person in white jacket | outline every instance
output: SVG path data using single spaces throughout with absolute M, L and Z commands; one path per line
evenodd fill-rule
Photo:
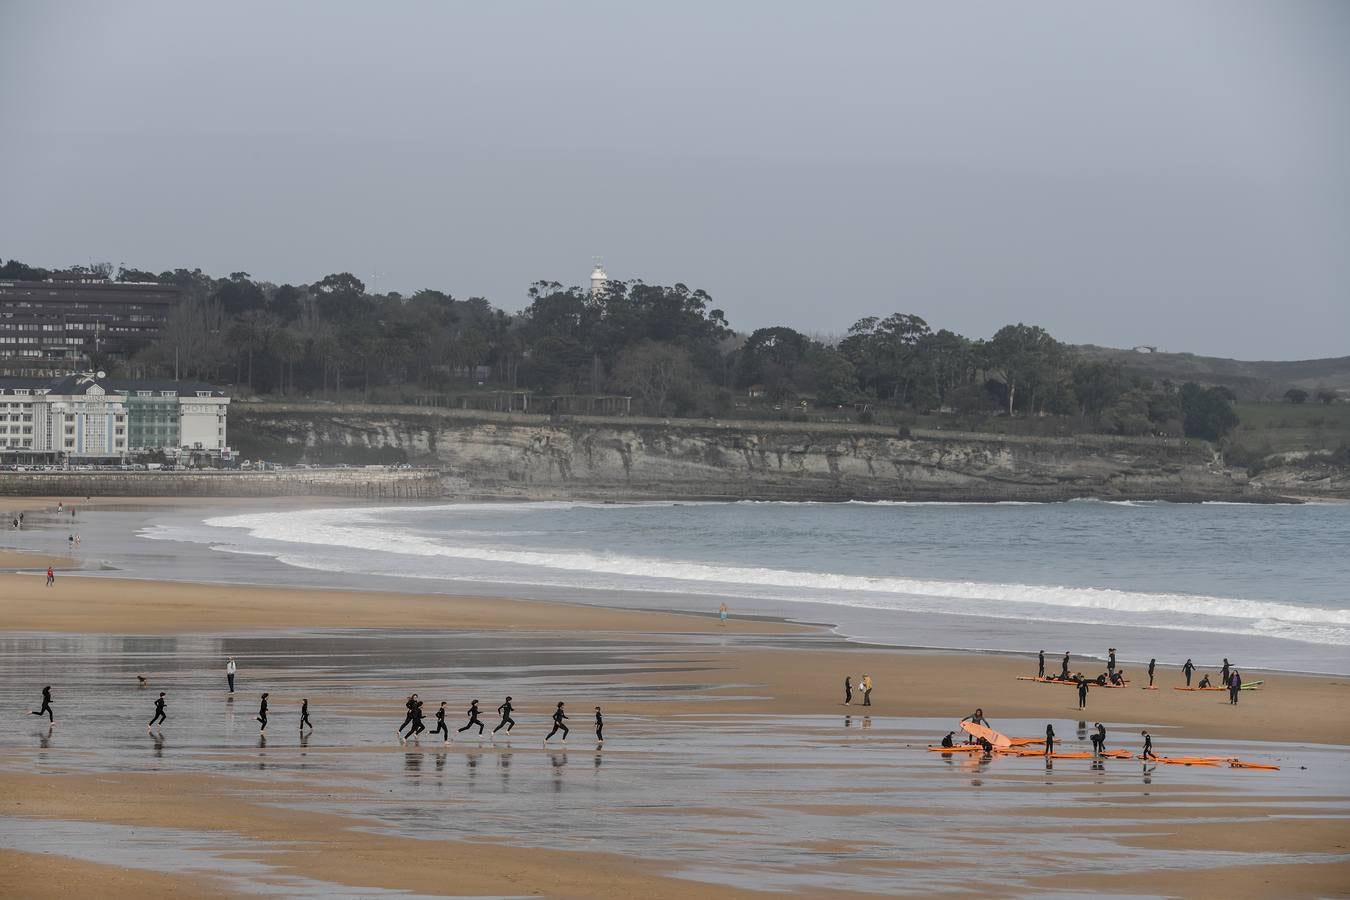
M 234 688 L 235 676 L 237 668 L 234 657 L 228 657 L 225 671 L 226 671 L 229 693 L 234 693 Z

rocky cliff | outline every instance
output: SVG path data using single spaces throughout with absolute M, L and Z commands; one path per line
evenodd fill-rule
M 778 422 L 732 423 L 579 417 L 557 422 L 541 417 L 426 408 L 237 404 L 231 413 L 231 434 L 237 446 L 268 446 L 316 456 L 335 447 L 395 448 L 415 462 L 441 465 L 451 495 L 506 498 L 892 500 L 1056 500 L 1081 497 L 1200 499 L 1260 499 L 1241 475 L 1225 470 L 1205 443 L 1089 436 L 1072 439 L 1042 439 L 942 432 L 902 434 L 883 428 Z

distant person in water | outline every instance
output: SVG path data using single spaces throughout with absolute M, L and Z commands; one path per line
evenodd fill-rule
M 268 701 L 269 693 L 265 692 L 261 694 L 259 712 L 256 719 L 260 724 L 260 733 L 264 733 L 267 726 L 268 720 L 267 714 L 268 710 Z
M 1048 757 L 1052 755 L 1055 741 L 1055 734 L 1052 724 L 1047 724 L 1046 728 L 1045 745 L 1045 749 L 1044 754 Z
M 561 740 L 565 745 L 569 731 L 569 727 L 564 724 L 564 720 L 568 717 L 565 714 L 564 702 L 559 701 L 554 712 L 552 717 L 553 723 L 553 727 L 544 740 L 545 743 L 552 738 L 554 734 L 561 730 L 563 735 Z
M 469 729 L 476 724 L 479 729 L 479 734 L 483 735 L 484 726 L 479 717 L 478 699 L 474 699 L 466 712 L 469 718 L 465 725 L 458 729 L 459 734 Z
M 433 737 L 439 734 L 443 734 L 443 743 L 448 743 L 450 739 L 448 728 L 445 720 L 447 712 L 447 702 L 442 701 L 435 714 L 436 720 L 436 727 L 429 736 Z
M 54 716 L 51 705 L 51 688 L 49 684 L 43 688 L 41 693 L 42 699 L 40 709 L 35 711 L 30 710 L 30 714 L 38 716 L 45 714 L 49 716 L 49 722 L 54 724 Z
M 225 669 L 227 678 L 228 692 L 233 694 L 234 690 L 235 677 L 237 670 L 237 665 L 234 657 L 228 657 Z
M 160 692 L 155 702 L 155 713 L 147 726 L 148 731 L 158 723 L 163 723 L 166 719 L 165 706 L 166 708 L 166 696 L 165 692 Z
M 1070 654 L 1067 650 L 1063 657 L 1061 667 L 1061 679 L 1066 679 L 1069 677 L 1070 663 Z
M 729 613 L 729 609 L 727 604 L 724 601 L 719 608 L 719 622 L 721 626 L 725 626 L 727 624 Z
M 1086 705 L 1086 701 L 1089 690 L 1089 682 L 1085 680 L 1080 680 L 1078 684 L 1078 690 L 1079 710 L 1084 709 Z
M 604 740 L 603 731 L 603 720 L 601 706 L 595 706 L 595 731 L 598 743 L 603 744 Z
M 1188 658 L 1182 668 L 1185 679 L 1186 686 L 1189 687 L 1191 684 L 1192 675 L 1195 669 L 1195 667 L 1191 659 Z
M 299 726 L 302 732 L 307 725 L 312 731 L 313 727 L 308 714 L 308 699 L 303 697 L 300 714 L 300 724 Z
M 1144 744 L 1142 752 L 1140 756 L 1141 760 L 1155 759 L 1157 758 L 1153 751 L 1151 735 L 1146 731 L 1141 731 L 1141 734 L 1144 738 Z
M 506 727 L 508 735 L 514 726 L 515 722 L 511 715 L 513 709 L 511 696 L 507 696 L 503 704 L 499 706 L 498 711 L 500 718 L 499 722 L 492 732 L 493 735 L 502 728 Z
M 1045 678 L 1045 652 L 1043 649 L 1039 651 L 1038 658 L 1038 677 Z
M 1152 658 L 1148 666 L 1148 672 L 1147 670 L 1149 685 L 1148 683 L 1149 688 L 1154 686 L 1154 679 L 1156 663 L 1156 658 Z

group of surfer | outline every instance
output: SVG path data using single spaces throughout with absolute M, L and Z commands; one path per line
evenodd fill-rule
M 1037 678 L 1044 681 L 1074 683 L 1079 687 L 1079 709 L 1085 708 L 1089 686 L 1103 686 L 1124 687 L 1129 681 L 1123 669 L 1117 667 L 1116 648 L 1109 648 L 1107 660 L 1107 671 L 1092 678 L 1085 678 L 1081 672 L 1070 673 L 1070 653 L 1066 651 L 1062 659 L 1060 673 L 1046 674 L 1045 650 L 1039 651 Z M 1197 684 L 1199 689 L 1223 687 L 1229 690 L 1230 704 L 1236 704 L 1242 685 L 1241 674 L 1224 658 L 1217 685 L 1213 685 L 1207 672 Z M 1186 687 L 1190 687 L 1196 667 L 1189 657 L 1182 667 Z M 1151 658 L 1147 667 L 1148 689 L 1153 689 L 1157 662 L 1156 658 Z
M 1220 672 L 1218 685 L 1212 684 L 1209 673 L 1205 673 L 1198 683 L 1197 687 L 1202 690 L 1207 689 L 1226 688 L 1229 693 L 1229 702 L 1234 705 L 1238 704 L 1239 693 L 1242 689 L 1243 682 L 1240 674 L 1225 657 Z M 1187 687 L 1190 687 L 1193 674 L 1196 668 L 1191 659 L 1187 659 L 1182 668 Z
M 996 748 L 989 738 L 979 732 L 987 730 L 992 733 L 993 729 L 980 707 L 975 712 L 960 719 L 961 729 L 969 734 L 970 743 L 958 745 L 954 742 L 955 731 L 948 732 L 939 742 L 942 749 L 966 749 L 977 746 L 986 756 L 992 756 Z M 1107 755 L 1106 746 L 1107 730 L 1101 722 L 1096 722 L 1089 737 L 1093 758 L 1101 758 Z M 1046 725 L 1043 754 L 1052 758 L 1057 740 L 1052 723 Z M 1153 751 L 1151 735 L 1146 731 L 1140 731 L 1145 743 L 1139 758 L 1145 760 L 1157 758 Z M 1025 743 L 1037 743 L 1032 739 L 1027 739 Z M 1000 739 L 996 732 L 993 737 Z M 975 727 L 966 728 L 967 724 Z

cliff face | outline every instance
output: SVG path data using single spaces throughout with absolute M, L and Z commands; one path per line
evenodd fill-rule
M 449 491 L 458 496 L 555 498 L 646 499 L 746 498 L 750 499 L 1051 500 L 1086 497 L 1203 499 L 1248 497 L 1246 481 L 1222 468 L 1206 445 L 1102 438 L 1038 439 L 932 432 L 903 437 L 885 429 L 780 423 L 728 423 L 590 418 L 551 423 L 519 416 L 403 408 L 258 406 L 232 411 L 232 435 L 244 430 L 268 441 L 314 448 L 334 445 L 402 448 L 414 462 L 439 464 L 446 472 Z

